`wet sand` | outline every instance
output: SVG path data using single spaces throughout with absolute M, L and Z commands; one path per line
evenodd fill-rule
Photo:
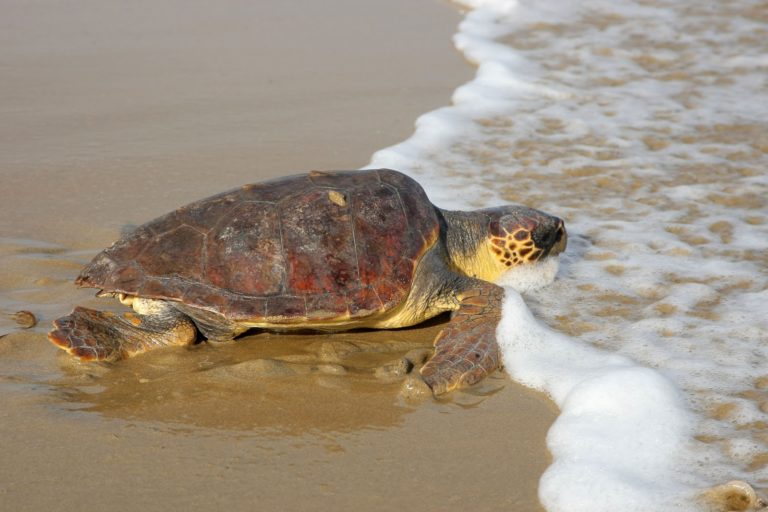
M 537 510 L 536 485 L 549 460 L 543 438 L 556 413 L 550 402 L 497 374 L 478 387 L 440 401 L 402 398 L 403 376 L 377 373 L 382 366 L 396 365 L 409 350 L 428 348 L 441 323 L 401 331 L 294 336 L 260 334 L 223 347 L 199 346 L 153 353 L 114 365 L 84 365 L 74 362 L 44 339 L 51 320 L 68 312 L 73 305 L 118 309 L 71 284 L 80 267 L 124 230 L 189 201 L 245 183 L 308 169 L 351 169 L 365 165 L 373 151 L 407 137 L 418 114 L 449 102 L 451 91 L 473 73 L 452 49 L 450 38 L 460 17 L 452 5 L 434 1 L 233 2 L 219 12 L 202 2 L 136 3 L 10 3 L 0 21 L 0 66 L 9 71 L 0 82 L 0 166 L 2 170 L 0 244 L 0 510 L 157 510 L 224 507 L 233 510 L 398 510 L 407 509 Z M 40 321 L 35 328 L 20 330 L 7 315 L 21 309 L 33 311 Z

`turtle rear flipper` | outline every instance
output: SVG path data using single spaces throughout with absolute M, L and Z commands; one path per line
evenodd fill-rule
M 451 320 L 435 339 L 435 354 L 420 370 L 422 377 L 436 395 L 477 383 L 495 370 L 499 368 L 501 359 L 499 347 L 496 340 L 496 330 L 500 320 L 503 288 L 487 282 L 474 280 L 474 286 L 459 295 L 460 307 L 453 315 Z
M 162 346 L 192 344 L 196 339 L 196 330 L 194 324 L 184 315 L 167 305 L 154 314 L 146 315 L 127 313 L 120 315 L 81 307 L 77 307 L 68 315 L 54 321 L 54 329 L 47 335 L 50 341 L 82 361 L 113 361 L 126 358 Z

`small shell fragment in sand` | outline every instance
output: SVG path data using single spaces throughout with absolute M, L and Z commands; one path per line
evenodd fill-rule
M 34 327 L 37 323 L 37 318 L 31 311 L 22 310 L 17 312 L 12 315 L 13 320 L 22 328 L 26 329 Z
M 399 359 L 399 361 L 381 366 L 375 369 L 375 378 L 383 380 L 393 380 L 401 378 L 408 374 L 413 368 L 413 364 L 405 358 Z
M 757 494 L 751 485 L 743 481 L 733 481 L 720 485 L 711 488 L 702 493 L 701 498 L 702 502 L 708 507 L 707 510 L 714 512 L 726 512 L 755 511 L 768 510 L 768 503 Z
M 403 398 L 408 402 L 420 402 L 432 396 L 432 391 L 426 383 L 422 380 L 420 376 L 415 374 L 415 372 L 410 372 L 406 377 L 399 394 Z

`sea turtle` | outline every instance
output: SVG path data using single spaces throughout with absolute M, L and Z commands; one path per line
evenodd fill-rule
M 536 210 L 512 205 L 467 212 L 442 210 L 431 203 L 419 183 L 398 171 L 382 170 L 315 172 L 245 186 L 188 205 L 141 226 L 96 256 L 75 281 L 78 286 L 100 288 L 98 295 L 116 297 L 134 310 L 121 315 L 78 307 L 70 314 L 56 320 L 48 339 L 81 360 L 118 360 L 162 346 L 194 344 L 200 335 L 209 342 L 227 341 L 250 329 L 287 330 L 295 329 L 342 330 L 357 328 L 396 328 L 414 325 L 444 312 L 453 311 L 451 320 L 435 339 L 435 353 L 419 372 L 435 394 L 475 383 L 501 365 L 495 331 L 500 318 L 503 289 L 492 283 L 511 267 L 537 262 L 563 251 L 567 241 L 562 220 Z

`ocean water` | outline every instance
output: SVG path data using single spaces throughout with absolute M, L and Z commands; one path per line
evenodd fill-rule
M 562 411 L 546 438 L 554 461 L 540 482 L 540 500 L 549 511 L 714 510 L 701 497 L 706 488 L 741 479 L 763 494 L 768 490 L 768 94 L 768 5 L 764 1 L 738 0 L 717 2 L 671 1 L 464 0 L 467 13 L 454 40 L 459 51 L 478 68 L 475 79 L 454 91 L 453 105 L 422 115 L 410 140 L 375 153 L 369 167 L 393 167 L 419 179 L 436 205 L 458 209 L 512 202 L 536 207 L 565 218 L 570 243 L 553 284 L 521 294 L 508 287 L 504 316 L 498 332 L 507 372 L 516 380 L 549 394 Z

